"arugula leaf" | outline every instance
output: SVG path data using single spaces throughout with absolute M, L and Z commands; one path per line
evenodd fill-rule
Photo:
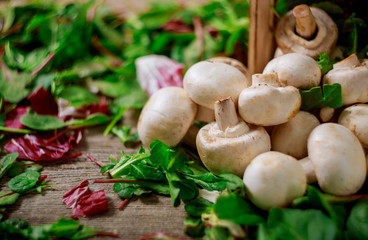
M 230 192 L 229 194 L 223 194 L 219 196 L 214 207 L 214 210 L 218 218 L 228 220 L 240 224 L 251 226 L 257 225 L 265 221 L 254 209 L 253 210 L 249 203 L 239 196 Z
M 185 204 L 184 208 L 185 210 L 190 216 L 195 217 L 201 217 L 202 213 L 209 213 L 210 211 L 209 209 L 213 208 L 214 204 L 202 198 L 198 198 L 200 199 L 196 199 L 192 200 Z
M 136 142 L 138 142 L 138 133 L 135 133 L 131 134 L 131 126 L 126 125 L 119 128 L 115 127 L 112 128 L 112 133 L 116 135 L 120 140 L 123 145 L 127 146 L 131 146 Z
M 186 155 L 183 149 L 179 147 L 170 147 L 158 140 L 156 140 L 150 144 L 151 151 L 151 155 L 150 159 L 152 163 L 156 166 L 159 166 L 165 172 L 171 170 L 175 171 L 176 170 L 180 169 L 185 168 L 186 156 Z
M 12 153 L 5 155 L 0 161 L 0 180 L 4 174 L 10 169 L 17 158 L 18 157 L 18 153 Z
M 44 131 L 62 128 L 67 126 L 68 124 L 64 122 L 58 118 L 50 115 L 41 115 L 32 113 L 28 113 L 28 114 L 21 117 L 20 121 L 23 125 L 33 129 L 38 130 Z
M 314 108 L 320 108 L 325 107 L 338 108 L 342 106 L 342 96 L 341 85 L 336 83 L 334 84 L 324 84 L 322 88 L 320 87 L 314 87 L 308 90 L 300 90 L 301 98 L 302 96 L 302 101 L 301 110 L 308 111 Z
M 36 184 L 37 183 L 40 176 L 40 173 L 37 171 L 30 170 L 18 175 L 10 180 L 8 183 L 8 187 L 13 191 L 19 193 L 25 193 L 33 188 Z

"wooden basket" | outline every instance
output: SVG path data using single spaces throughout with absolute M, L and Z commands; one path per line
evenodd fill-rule
M 257 73 L 261 73 L 266 65 L 273 57 L 276 46 L 274 35 L 272 31 L 274 28 L 276 22 L 275 17 L 271 9 L 275 2 L 275 0 L 250 0 L 250 23 L 249 32 L 248 55 L 248 67 L 251 74 Z

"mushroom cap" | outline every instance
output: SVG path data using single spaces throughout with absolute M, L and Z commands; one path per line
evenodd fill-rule
M 310 133 L 315 127 L 319 125 L 319 121 L 313 114 L 303 111 L 299 111 L 296 116 L 291 119 L 287 122 L 283 124 L 275 126 L 273 129 L 271 137 L 272 150 L 275 151 L 281 152 L 294 157 L 300 159 L 308 155 L 307 147 L 308 137 Z
M 334 48 L 336 44 L 338 32 L 337 27 L 333 20 L 329 16 L 326 12 L 318 8 L 310 7 L 311 12 L 314 17 L 317 27 L 317 32 L 314 38 L 309 40 L 304 38 L 300 36 L 295 32 L 296 22 L 294 15 L 292 10 L 288 12 L 285 16 L 280 19 L 277 25 L 276 29 L 275 38 L 278 46 L 282 51 L 284 53 L 291 53 L 293 52 L 303 54 L 311 57 L 316 58 L 320 52 L 325 52 L 329 54 Z
M 363 103 L 368 102 L 368 65 L 363 64 L 361 65 L 356 65 L 349 67 L 343 67 L 335 68 L 331 70 L 324 76 L 323 80 L 323 84 L 329 84 L 340 83 L 342 90 L 342 97 L 343 105 L 350 105 L 356 103 Z
M 243 181 L 246 187 L 249 198 L 255 205 L 265 210 L 267 210 L 273 207 L 284 207 L 291 203 L 294 199 L 304 195 L 307 186 L 305 173 L 300 163 L 294 158 L 285 154 L 273 151 L 263 153 L 254 158 L 247 168 L 244 173 Z
M 344 109 L 341 113 L 338 120 L 338 123 L 346 127 L 352 131 L 357 137 L 363 146 L 363 147 L 368 148 L 368 105 L 366 104 L 358 104 L 351 106 Z
M 268 63 L 263 71 L 263 74 L 268 74 L 272 73 L 277 72 L 280 83 L 284 86 L 288 86 L 288 85 L 303 89 L 308 89 L 319 85 L 321 81 L 321 71 L 319 67 L 317 62 L 312 58 L 308 56 L 302 54 L 296 53 L 289 53 L 273 59 Z
M 324 107 L 320 109 L 320 113 L 319 115 L 322 122 L 327 122 L 331 120 L 334 116 L 336 109 L 329 107 Z
M 240 92 L 249 85 L 247 79 L 242 72 L 241 72 L 236 68 L 227 64 L 207 61 L 203 61 L 195 64 L 189 68 L 184 77 L 184 88 L 187 92 L 193 101 L 200 105 L 204 106 L 211 109 L 214 109 L 214 103 L 218 100 L 230 97 L 236 102 L 240 93 Z
M 161 140 L 165 144 L 171 146 L 176 146 L 183 138 L 192 124 L 197 110 L 197 106 L 190 98 L 183 88 L 177 87 L 166 87 L 168 88 L 163 88 L 154 93 L 144 107 L 139 117 L 137 130 L 140 138 L 144 146 L 148 148 L 150 143 L 157 139 Z
M 301 103 L 301 97 L 298 89 L 292 86 L 282 87 L 276 87 L 268 85 L 262 85 L 258 86 L 254 86 L 244 89 L 239 96 L 238 107 L 239 114 L 243 118 L 245 122 L 261 126 L 270 126 L 284 123 L 295 116 L 299 110 Z
M 237 59 L 226 57 L 214 57 L 207 60 L 208 61 L 221 63 L 225 63 L 237 68 L 240 71 L 246 76 L 248 83 L 248 85 L 251 85 L 251 77 L 250 73 L 243 63 L 237 60 Z
M 209 170 L 215 174 L 226 173 L 232 173 L 239 176 L 243 175 L 244 171 L 252 159 L 261 153 L 269 151 L 271 147 L 270 137 L 263 127 L 252 127 L 248 132 L 248 127 L 242 121 L 233 127 L 228 128 L 225 132 L 220 130 L 215 122 L 202 127 L 198 133 L 196 140 L 197 149 L 200 157 L 203 163 Z
M 330 194 L 337 195 L 348 195 L 356 193 L 363 186 L 366 176 L 366 160 L 364 151 L 358 139 L 350 130 L 343 126 L 335 123 L 325 123 L 316 127 L 311 133 L 308 140 L 308 154 L 313 164 L 318 182 L 322 190 Z

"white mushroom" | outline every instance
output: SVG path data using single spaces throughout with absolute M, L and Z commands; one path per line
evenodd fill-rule
M 316 61 L 312 58 L 302 54 L 296 53 L 289 53 L 273 59 L 267 64 L 262 74 L 268 74 L 276 72 L 278 75 L 279 80 L 283 87 L 288 85 L 303 89 L 308 89 L 319 85 L 321 81 L 321 71 Z
M 265 210 L 267 210 L 273 207 L 284 207 L 291 203 L 296 198 L 303 196 L 307 187 L 305 174 L 301 165 L 295 158 L 279 152 L 270 151 L 259 155 L 255 158 L 253 160 L 245 171 L 243 179 L 250 200 L 257 206 Z
M 337 27 L 333 20 L 329 17 L 327 13 L 318 8 L 310 7 L 304 4 L 297 6 L 280 19 L 276 28 L 275 38 L 278 46 L 283 53 L 290 53 L 294 52 L 304 54 L 316 58 L 320 52 L 324 52 L 331 53 L 334 48 L 337 41 Z
M 168 88 L 163 88 L 154 93 L 144 107 L 139 118 L 137 127 L 139 136 L 144 146 L 149 148 L 149 144 L 157 138 L 167 145 L 174 146 L 180 142 L 192 124 L 197 110 L 197 106 L 190 98 L 183 88 L 175 87 L 166 87 Z
M 338 120 L 338 123 L 346 127 L 352 131 L 357 137 L 363 146 L 363 147 L 368 148 L 368 105 L 366 104 L 358 104 L 351 106 L 344 109 L 341 113 Z
M 363 149 L 358 139 L 350 130 L 343 126 L 335 123 L 325 123 L 316 127 L 310 134 L 308 142 L 308 157 L 302 160 L 301 160 L 308 178 L 308 183 L 312 183 L 314 179 L 317 179 L 319 185 L 323 191 L 330 194 L 343 196 L 353 194 L 357 192 L 361 188 L 365 181 L 367 169 L 366 162 L 366 157 Z M 313 176 L 313 168 L 314 170 L 315 176 Z
M 275 151 L 281 152 L 294 157 L 298 159 L 306 157 L 308 155 L 307 146 L 308 137 L 310 133 L 315 127 L 319 125 L 318 119 L 312 114 L 304 111 L 300 111 L 297 115 L 284 124 L 278 125 L 274 127 L 271 136 L 271 140 L 272 150 Z
M 346 59 L 342 61 L 335 64 L 332 70 L 331 70 L 324 76 L 323 80 L 323 84 L 332 84 L 337 83 L 341 85 L 342 91 L 342 97 L 343 105 L 348 105 L 356 103 L 363 103 L 368 102 L 368 65 L 364 64 L 360 64 L 359 60 L 355 54 L 353 54 Z
M 239 61 L 236 59 L 231 58 L 227 57 L 215 57 L 208 59 L 208 61 L 221 63 L 225 63 L 237 68 L 240 71 L 245 75 L 248 81 L 248 85 L 251 85 L 251 77 L 250 73 L 243 63 Z
M 252 86 L 243 90 L 240 95 L 238 105 L 240 115 L 244 120 L 245 122 L 261 126 L 270 126 L 284 123 L 296 115 L 299 110 L 301 103 L 301 97 L 298 89 L 292 86 L 280 87 L 276 73 L 270 74 L 256 74 L 252 75 Z
M 216 101 L 230 96 L 235 101 L 237 101 L 239 94 L 248 84 L 247 78 L 236 68 L 227 64 L 207 61 L 203 61 L 195 64 L 189 68 L 184 77 L 184 88 L 195 103 L 214 110 L 214 105 Z
M 198 105 L 198 108 L 197 113 L 195 117 L 195 121 L 196 120 L 200 122 L 205 122 L 203 123 L 211 122 L 215 120 L 215 117 L 214 110 L 200 105 Z
M 204 165 L 212 172 L 216 174 L 225 173 L 232 173 L 242 177 L 245 169 L 253 158 L 262 153 L 270 150 L 271 147 L 270 138 L 268 134 L 263 127 L 248 126 L 245 122 L 239 120 L 237 116 L 235 106 L 231 98 L 228 98 L 217 102 L 215 108 L 216 122 L 207 125 L 201 128 L 197 136 L 197 149 L 200 157 Z

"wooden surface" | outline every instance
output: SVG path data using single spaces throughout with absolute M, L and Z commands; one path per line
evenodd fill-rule
M 275 18 L 271 8 L 274 4 L 275 0 L 250 0 L 250 23 L 249 32 L 248 55 L 248 68 L 251 74 L 262 73 L 264 68 L 269 61 L 273 58 L 275 47 L 274 35 L 272 31 L 274 27 L 275 23 Z
M 117 210 L 122 201 L 113 191 L 113 184 L 101 184 L 93 183 L 93 180 L 98 179 L 109 178 L 99 173 L 99 167 L 87 158 L 87 154 L 91 155 L 97 160 L 105 164 L 109 163 L 108 157 L 112 154 L 119 156 L 120 152 L 124 149 L 126 153 L 134 153 L 137 149 L 130 149 L 124 148 L 117 137 L 110 135 L 105 138 L 102 134 L 104 127 L 99 127 L 95 128 L 88 128 L 81 143 L 72 152 L 83 152 L 82 156 L 59 163 L 49 164 L 44 165 L 41 175 L 48 174 L 47 183 L 53 185 L 53 190 L 47 190 L 42 194 L 33 193 L 20 197 L 16 203 L 11 207 L 6 210 L 10 213 L 8 218 L 21 218 L 29 221 L 31 225 L 35 225 L 49 223 L 57 221 L 61 217 L 69 218 L 72 214 L 72 210 L 66 208 L 62 201 L 63 193 L 79 183 L 84 179 L 88 179 L 90 183 L 90 189 L 93 191 L 104 189 L 108 199 L 109 211 L 89 218 L 80 218 L 80 222 L 89 226 L 106 231 L 119 233 L 121 239 L 139 239 L 140 236 L 156 232 L 164 232 L 179 236 L 185 237 L 183 230 L 183 221 L 186 215 L 182 204 L 177 208 L 173 208 L 170 197 L 149 194 L 132 200 L 124 210 Z M 131 114 L 125 122 L 127 124 L 134 124 L 137 114 Z M 1 184 L 1 190 L 7 190 L 6 183 L 9 179 L 3 177 Z M 113 239 L 106 237 L 95 237 L 92 239 Z

